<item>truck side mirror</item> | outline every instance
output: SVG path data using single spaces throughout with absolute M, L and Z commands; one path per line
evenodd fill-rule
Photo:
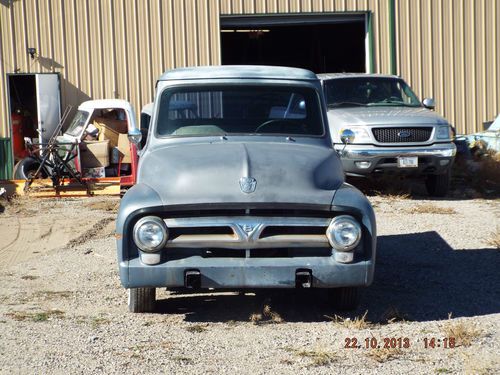
M 345 129 L 341 131 L 340 138 L 343 144 L 350 144 L 354 141 L 355 137 L 355 133 L 351 130 L 349 129 Z
M 141 144 L 142 134 L 140 130 L 135 128 L 133 128 L 128 131 L 128 138 L 130 142 L 134 144 L 140 149 Z
M 424 98 L 422 102 L 422 103 L 424 107 L 432 110 L 435 109 L 435 100 L 432 98 Z

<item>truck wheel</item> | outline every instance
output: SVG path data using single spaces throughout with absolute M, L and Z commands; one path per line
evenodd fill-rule
M 128 303 L 129 311 L 135 313 L 151 312 L 154 311 L 156 299 L 156 288 L 129 288 L 128 291 Z
M 359 303 L 359 287 L 341 287 L 339 288 L 334 288 L 329 290 L 329 296 L 330 300 L 335 308 L 339 310 L 345 311 L 352 310 L 356 309 Z
M 28 157 L 21 160 L 15 165 L 14 170 L 14 179 L 22 180 L 31 178 L 40 166 L 39 162 L 31 157 Z M 42 170 L 39 175 L 43 178 L 47 177 L 46 173 Z
M 426 181 L 426 185 L 427 191 L 430 196 L 439 197 L 443 197 L 447 194 L 449 187 L 451 178 L 451 174 L 449 170 L 446 173 L 438 175 L 431 175 L 427 176 Z

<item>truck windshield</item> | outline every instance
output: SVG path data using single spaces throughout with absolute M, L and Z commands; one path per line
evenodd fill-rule
M 367 77 L 340 78 L 328 80 L 324 82 L 324 89 L 327 103 L 329 108 L 336 107 L 363 106 L 401 106 L 420 107 L 421 103 L 411 89 L 402 79 L 387 77 Z
M 285 135 L 308 136 L 320 136 L 324 134 L 319 98 L 316 91 L 310 88 L 284 86 L 230 85 L 226 86 L 186 88 L 165 90 L 161 96 L 156 133 L 160 136 L 182 137 L 191 136 L 244 135 L 276 134 Z
M 85 111 L 78 111 L 68 127 L 66 131 L 66 134 L 76 137 L 78 137 L 81 133 L 89 115 L 89 113 Z

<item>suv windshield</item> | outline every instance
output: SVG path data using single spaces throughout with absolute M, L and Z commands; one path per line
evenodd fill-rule
M 313 136 L 321 136 L 324 132 L 321 116 L 321 109 L 316 91 L 310 88 L 281 86 L 241 85 L 210 86 L 168 89 L 164 91 L 161 97 L 156 133 L 160 136 L 209 136 L 238 134 L 242 135 L 275 134 Z
M 68 127 L 65 133 L 75 137 L 76 137 L 80 135 L 82 131 L 86 121 L 89 115 L 89 113 L 85 111 L 78 111 L 72 121 Z
M 350 78 L 341 78 L 328 80 L 324 82 L 324 89 L 327 103 L 329 107 L 352 106 L 400 106 L 421 107 L 420 101 L 407 84 L 401 79 L 386 77 L 354 77 Z

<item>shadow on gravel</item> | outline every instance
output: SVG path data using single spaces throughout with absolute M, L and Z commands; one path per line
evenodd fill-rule
M 264 314 L 269 310 L 285 322 L 309 322 L 330 321 L 328 317 L 337 314 L 343 317 L 361 316 L 368 309 L 367 320 L 374 323 L 386 323 L 389 318 L 401 318 L 412 321 L 423 321 L 447 319 L 450 312 L 454 318 L 500 313 L 500 275 L 499 271 L 500 259 L 500 252 L 494 249 L 454 250 L 435 232 L 425 232 L 403 235 L 379 236 L 375 280 L 371 287 L 364 290 L 359 308 L 355 311 L 346 314 L 334 310 L 329 303 L 323 290 L 267 290 L 244 294 L 232 293 L 210 294 L 174 294 L 166 300 L 158 300 L 158 313 L 185 313 L 185 320 L 193 322 L 236 322 L 249 321 L 252 314 L 262 314 L 264 322 L 271 319 Z
M 496 313 L 500 313 L 500 252 L 494 249 L 453 250 L 436 231 L 419 233 L 378 237 L 378 248 L 375 281 L 365 294 L 361 308 L 369 311 L 369 317 L 375 320 L 377 316 L 381 316 L 387 308 L 393 308 L 405 315 L 410 320 L 421 321 L 447 319 L 449 312 L 454 317 L 466 317 Z

